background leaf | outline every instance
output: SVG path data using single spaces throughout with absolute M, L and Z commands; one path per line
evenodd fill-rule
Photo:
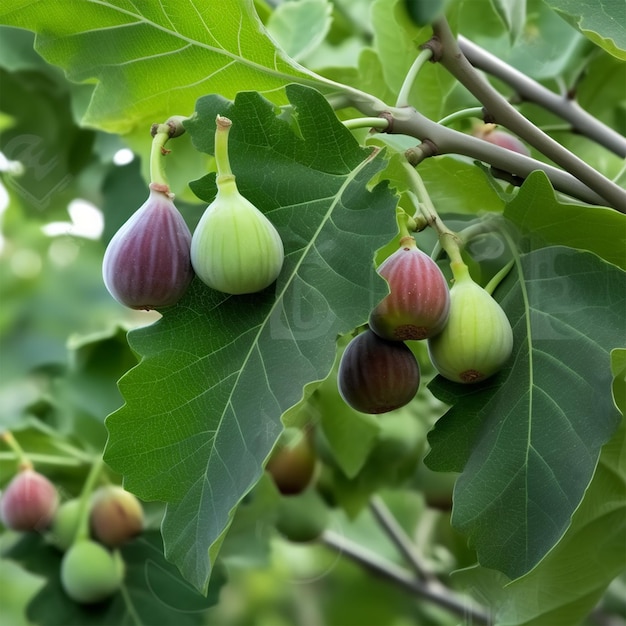
M 495 293 L 513 325 L 515 343 L 510 365 L 493 378 L 470 389 L 437 377 L 429 387 L 437 397 L 453 406 L 428 436 L 432 448 L 426 464 L 440 471 L 463 471 L 456 484 L 452 524 L 469 537 L 483 566 L 498 569 L 514 580 L 532 570 L 563 536 L 593 474 L 601 446 L 611 437 L 620 419 L 611 397 L 610 353 L 623 332 L 623 312 L 626 305 L 626 283 L 623 272 L 593 255 L 562 247 L 541 248 L 521 257 L 518 271 L 510 274 Z
M 613 385 L 613 396 L 616 404 L 623 416 L 626 415 L 626 349 L 614 349 L 611 354 L 611 367 L 614 378 Z
M 126 486 L 146 500 L 157 499 L 169 502 L 162 529 L 168 558 L 180 567 L 185 577 L 200 589 L 205 587 L 219 546 L 236 505 L 260 477 L 263 465 L 281 430 L 280 415 L 300 399 L 304 384 L 326 377 L 335 357 L 335 338 L 365 320 L 371 307 L 385 292 L 384 282 L 374 276 L 372 252 L 395 234 L 395 199 L 383 185 L 367 191 L 366 184 L 385 162 L 359 146 L 318 92 L 295 84 L 286 90 L 295 108 L 291 122 L 297 122 L 296 135 L 288 121 L 276 118 L 271 104 L 254 93 L 240 93 L 234 104 L 212 95 L 199 101 L 197 115 L 187 127 L 200 150 L 212 151 L 216 113 L 228 116 L 234 122 L 229 138 L 231 164 L 241 193 L 267 214 L 279 230 L 285 246 L 285 264 L 277 283 L 263 292 L 237 298 L 208 289 L 197 279 L 185 298 L 153 326 L 129 334 L 131 345 L 143 360 L 119 382 L 127 404 L 107 419 L 110 437 L 106 453 L 107 463 L 125 475 Z M 213 175 L 194 186 L 205 200 L 215 193 Z
M 514 43 L 521 33 L 526 21 L 526 0 L 491 0 L 495 9 L 506 28 L 509 30 L 511 42 Z

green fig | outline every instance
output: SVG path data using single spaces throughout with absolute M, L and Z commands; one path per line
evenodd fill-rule
M 283 245 L 279 234 L 269 219 L 239 192 L 228 161 L 227 142 L 231 121 L 218 115 L 215 142 L 215 153 L 218 169 L 216 197 L 203 214 L 192 237 L 191 248 L 191 262 L 196 273 L 205 284 L 214 289 L 233 295 L 254 293 L 266 288 L 276 280 L 282 268 L 284 257 Z
M 451 263 L 455 281 L 450 291 L 450 312 L 447 323 L 442 332 L 428 340 L 429 355 L 434 366 L 441 375 L 450 380 L 463 383 L 477 383 L 498 372 L 510 357 L 513 345 L 513 335 L 510 323 L 503 310 L 490 294 L 472 280 L 466 265 L 462 263 Z
M 300 494 L 286 498 L 282 498 L 279 504 L 276 528 L 289 541 L 300 543 L 314 541 L 322 534 L 328 524 L 328 510 L 324 501 L 319 493 L 315 490 L 309 489 Z
M 71 599 L 78 603 L 85 604 L 99 602 L 111 596 L 120 588 L 123 578 L 124 566 L 119 556 L 115 556 L 105 547 L 91 540 L 82 540 L 71 546 L 64 556 L 61 565 L 61 582 L 64 590 Z
M 50 542 L 62 551 L 66 551 L 73 543 L 78 527 L 80 519 L 80 508 L 81 502 L 80 498 L 75 498 L 62 503 L 59 507 L 54 517 L 49 534 L 49 538 Z

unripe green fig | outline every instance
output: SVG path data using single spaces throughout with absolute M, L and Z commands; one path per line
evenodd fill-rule
M 279 504 L 278 515 L 276 526 L 277 530 L 289 541 L 301 543 L 317 540 L 325 529 L 328 522 L 328 510 L 320 494 L 316 490 L 310 489 L 300 494 L 287 498 L 282 498 Z
M 59 501 L 58 493 L 54 485 L 44 476 L 30 467 L 21 471 L 13 478 L 4 491 L 0 500 L 0 517 L 7 528 L 18 531 L 24 531 L 43 530 L 49 526 L 57 509 Z
M 357 411 L 372 414 L 384 413 L 402 407 L 412 400 L 418 390 L 420 379 L 419 365 L 411 350 L 403 343 L 384 340 L 369 329 L 355 337 L 347 346 L 341 358 L 338 370 L 338 386 L 340 394 L 346 403 Z
M 61 582 L 64 590 L 71 599 L 82 604 L 89 604 L 99 602 L 111 596 L 120 588 L 124 573 L 124 566 L 119 556 L 115 556 L 105 547 L 91 540 L 82 540 L 72 545 L 65 554 L 61 563 Z
M 161 185 L 151 184 L 148 199 L 117 232 L 108 244 L 103 260 L 103 279 L 106 287 L 112 296 L 121 303 L 133 309 L 150 309 L 167 307 L 176 304 L 186 291 L 193 277 L 193 271 L 190 258 L 191 234 L 182 216 L 174 204 L 168 191 L 164 190 Z
M 513 345 L 513 334 L 509 320 L 500 306 L 489 293 L 473 281 L 464 263 L 451 263 L 455 280 L 450 292 L 451 302 L 448 321 L 442 332 L 428 340 L 429 355 L 434 366 L 441 375 L 450 380 L 463 383 L 473 383 L 482 381 L 499 371 L 510 357 Z
M 90 516 L 90 524 L 93 537 L 105 545 L 111 547 L 118 547 L 129 541 L 142 532 L 144 525 L 143 507 L 135 496 L 121 487 L 113 484 L 97 489 L 92 496 Z
M 448 317 L 450 300 L 446 279 L 437 265 L 428 255 L 418 249 L 412 236 L 407 236 L 400 239 L 400 248 L 385 260 L 379 267 L 377 271 L 389 284 L 390 293 L 371 311 L 369 318 L 370 329 L 384 339 L 397 341 L 425 339 L 441 331 Z
M 315 473 L 317 461 L 316 454 L 306 433 L 298 432 L 290 440 L 283 443 L 279 442 L 277 449 L 273 452 L 265 468 L 273 479 L 279 491 L 284 495 L 293 495 L 303 492 L 311 483 Z
M 472 134 L 477 137 L 495 145 L 526 156 L 530 156 L 530 150 L 516 137 L 508 132 L 497 129 L 495 124 L 483 124 L 474 128 Z
M 214 289 L 233 295 L 254 293 L 263 290 L 275 281 L 281 271 L 284 259 L 284 248 L 279 234 L 269 219 L 239 192 L 228 161 L 227 138 L 231 123 L 229 119 L 218 116 L 215 144 L 216 160 L 218 169 L 216 198 L 205 211 L 193 234 L 191 246 L 191 260 L 195 271 L 204 283 Z
M 49 535 L 49 539 L 51 543 L 63 551 L 67 550 L 73 543 L 78 527 L 80 520 L 80 508 L 81 502 L 80 498 L 75 498 L 62 503 L 57 510 L 52 523 Z

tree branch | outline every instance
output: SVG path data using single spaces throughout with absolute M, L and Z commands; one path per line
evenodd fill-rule
M 499 122 L 518 135 L 585 184 L 616 209 L 626 213 L 626 192 L 544 133 L 522 115 L 478 73 L 461 51 L 446 19 L 441 17 L 433 23 L 433 31 L 441 46 L 441 56 L 437 60 L 484 105 L 490 115 Z
M 462 36 L 458 36 L 458 42 L 460 49 L 472 65 L 490 74 L 512 87 L 521 99 L 538 104 L 547 110 L 557 115 L 570 124 L 573 132 L 586 136 L 621 157 L 626 159 L 626 138 L 621 135 L 581 108 L 575 100 L 556 94 L 526 75 Z
M 488 612 L 483 608 L 477 608 L 469 598 L 458 595 L 447 588 L 439 589 L 434 589 L 429 585 L 416 579 L 403 568 L 399 567 L 366 548 L 346 538 L 340 534 L 326 529 L 321 537 L 321 542 L 358 563 L 369 571 L 399 586 L 413 594 L 420 596 L 456 615 L 464 617 L 470 623 L 488 625 L 492 623 Z

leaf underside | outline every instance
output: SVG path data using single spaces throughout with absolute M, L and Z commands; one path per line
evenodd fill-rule
M 280 415 L 300 399 L 304 384 L 326 377 L 334 361 L 336 337 L 363 322 L 372 306 L 385 295 L 385 285 L 373 270 L 373 251 L 395 235 L 395 198 L 383 184 L 369 191 L 365 185 L 384 165 L 384 158 L 360 147 L 319 93 L 309 88 L 292 85 L 286 89 L 293 108 L 291 120 L 277 119 L 272 105 L 255 93 L 239 93 L 234 104 L 214 95 L 202 99 L 188 128 L 198 149 L 212 151 L 216 114 L 227 115 L 233 122 L 229 140 L 231 164 L 241 193 L 262 210 L 277 227 L 285 246 L 285 264 L 276 284 L 261 293 L 233 297 L 210 289 L 195 279 L 186 297 L 152 326 L 130 333 L 129 342 L 143 360 L 119 382 L 126 405 L 106 419 L 110 435 L 105 458 L 112 468 L 124 474 L 126 487 L 144 499 L 169 503 L 162 528 L 166 553 L 194 586 L 205 590 L 217 551 L 237 505 L 261 476 L 264 462 L 282 430 Z M 214 175 L 195 183 L 195 192 L 205 199 L 215 194 Z

